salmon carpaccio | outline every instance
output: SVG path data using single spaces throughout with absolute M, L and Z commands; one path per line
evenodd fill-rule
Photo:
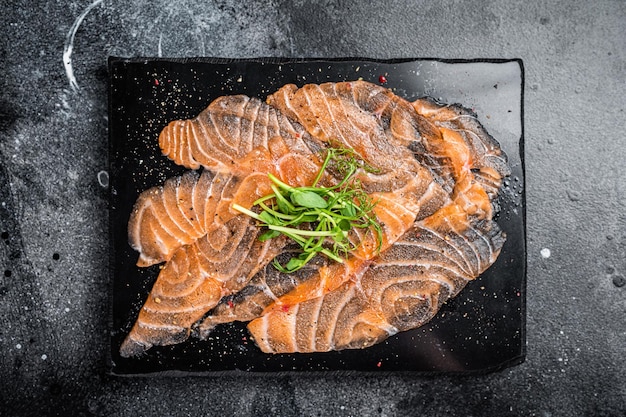
M 246 321 L 252 337 L 262 351 L 270 353 L 314 352 L 368 347 L 396 333 L 421 326 L 433 317 L 443 304 L 494 263 L 506 238 L 493 219 L 493 201 L 509 169 L 504 153 L 471 112 L 457 105 L 443 105 L 427 98 L 409 102 L 382 87 L 363 81 L 303 85 L 286 85 L 263 101 L 241 95 L 219 97 L 194 119 L 172 121 L 161 133 L 158 140 L 163 154 L 191 171 L 141 193 L 130 216 L 128 231 L 130 245 L 139 252 L 138 267 L 164 263 L 150 293 L 120 351 L 123 357 L 138 355 L 153 346 L 180 343 L 192 334 L 205 339 L 215 326 L 234 321 Z M 268 172 L 293 186 L 310 186 L 321 167 L 324 150 L 329 147 L 351 148 L 375 170 L 357 172 L 357 178 L 375 203 L 374 212 L 382 228 L 382 247 L 378 250 L 374 232 L 352 228 L 348 237 L 356 248 L 341 264 L 319 256 L 301 270 L 288 274 L 275 270 L 270 261 L 288 259 L 295 249 L 284 237 L 259 242 L 260 229 L 251 218 L 232 209 L 234 202 L 249 209 L 256 199 L 271 193 Z M 320 183 L 329 187 L 342 179 L 330 169 L 324 173 Z

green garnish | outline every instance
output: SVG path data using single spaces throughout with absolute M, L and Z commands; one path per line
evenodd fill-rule
M 348 232 L 353 228 L 370 228 L 375 231 L 379 252 L 382 245 L 382 229 L 373 212 L 375 204 L 362 188 L 361 184 L 354 176 L 359 168 L 371 172 L 375 171 L 350 149 L 329 148 L 321 168 L 311 186 L 303 187 L 293 187 L 285 183 L 270 173 L 268 175 L 271 181 L 273 193 L 257 200 L 252 204 L 260 209 L 259 213 L 249 210 L 237 204 L 232 204 L 233 208 L 255 219 L 268 230 L 258 237 L 262 242 L 284 234 L 300 245 L 302 252 L 297 256 L 290 259 L 284 266 L 275 260 L 273 265 L 280 271 L 290 273 L 298 270 L 308 263 L 316 254 L 321 253 L 341 264 L 348 252 L 356 248 L 348 239 Z M 317 184 L 330 164 L 344 177 L 337 185 L 330 187 L 318 187 Z

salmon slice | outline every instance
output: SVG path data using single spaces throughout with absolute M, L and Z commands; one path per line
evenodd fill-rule
M 207 170 L 200 175 L 194 171 L 189 171 L 181 177 L 171 178 L 166 181 L 164 186 L 154 187 L 142 193 L 136 202 L 130 217 L 128 228 L 129 243 L 140 255 L 137 264 L 142 267 L 148 266 L 169 260 L 175 251 L 182 246 L 189 244 L 206 234 L 206 225 L 211 226 L 218 209 L 224 209 L 220 203 L 223 189 L 233 178 L 230 174 L 216 175 Z
M 203 167 L 217 173 L 248 173 L 255 170 L 253 164 L 258 161 L 276 160 L 290 153 L 297 155 L 317 155 L 321 149 L 321 144 L 311 138 L 299 124 L 293 122 L 280 112 L 257 99 L 241 95 L 220 97 L 214 101 L 194 119 L 171 121 L 159 135 L 159 144 L 163 154 L 171 159 L 177 164 L 192 169 Z M 250 157 L 255 151 L 259 154 Z
M 257 239 L 260 229 L 247 218 L 237 215 L 192 244 L 180 247 L 161 271 L 133 327 L 120 348 L 120 354 L 124 357 L 134 356 L 143 352 L 154 345 L 167 345 L 179 343 L 187 339 L 191 326 L 216 305 L 224 294 L 238 291 L 265 265 L 280 253 L 285 242 L 282 238 L 271 242 L 261 242 Z
M 299 88 L 292 84 L 287 84 L 266 99 L 268 103 L 305 127 L 308 133 L 325 143 L 336 144 L 352 149 L 373 166 L 385 172 L 395 170 L 412 160 L 407 150 L 393 142 L 393 137 L 387 134 L 384 127 L 388 121 L 381 117 L 387 107 L 392 106 L 396 96 L 387 89 L 365 82 L 346 82 L 342 83 L 309 84 Z
M 155 187 L 144 192 L 140 195 L 131 214 L 128 228 L 129 244 L 140 253 L 137 265 L 142 267 L 156 264 L 169 260 L 175 251 L 182 246 L 190 244 L 230 219 L 240 214 L 230 207 L 236 202 L 245 207 L 251 207 L 255 200 L 272 192 L 269 179 L 266 172 L 253 172 L 243 178 L 229 174 L 214 174 L 208 170 L 199 175 L 192 170 L 179 177 L 168 179 L 162 187 Z M 293 165 L 288 167 L 290 174 L 286 177 L 294 177 L 294 172 L 306 180 L 310 180 L 318 168 L 314 165 L 308 166 L 302 163 L 297 170 Z M 283 175 L 281 166 L 267 169 L 277 175 Z
M 318 255 L 296 273 L 285 273 L 278 270 L 271 264 L 265 265 L 250 281 L 246 286 L 239 291 L 224 297 L 194 328 L 197 336 L 202 339 L 206 339 L 216 325 L 236 321 L 249 321 L 260 316 L 266 308 L 280 297 L 288 293 L 297 287 L 316 278 L 319 273 L 320 268 L 328 267 L 331 262 L 328 258 Z M 275 259 L 283 265 L 292 257 L 299 253 L 299 246 L 287 245 Z
M 455 200 L 421 221 L 416 222 L 394 244 L 385 244 L 379 256 L 360 255 L 366 259 L 353 259 L 340 266 L 334 264 L 327 267 L 330 272 L 325 273 L 323 268 L 317 276 L 269 304 L 258 318 L 250 322 L 248 328 L 259 346 L 264 352 L 275 353 L 306 352 L 360 348 L 372 345 L 393 334 L 420 326 L 432 318 L 447 299 L 456 295 L 468 281 L 477 277 L 495 261 L 505 239 L 496 223 L 484 217 L 484 213 L 466 212 L 467 207 L 474 208 L 479 202 L 462 206 Z M 378 217 L 387 224 L 394 223 L 380 213 Z M 304 340 L 301 331 L 304 327 L 310 330 Z M 484 192 L 480 197 L 489 201 Z M 355 257 L 362 251 L 356 250 Z M 400 224 L 396 230 L 403 230 Z
M 249 323 L 248 329 L 261 350 L 268 353 L 310 352 L 362 348 L 371 346 L 400 331 L 404 331 L 421 326 L 432 318 L 446 300 L 454 296 L 471 280 L 475 278 L 494 262 L 504 244 L 504 237 L 497 225 L 492 221 L 469 219 L 469 225 L 460 225 L 444 222 L 428 227 L 426 221 L 416 223 L 401 239 L 375 259 L 359 279 L 347 281 L 335 290 L 319 297 L 279 309 L 273 309 Z
M 392 178 L 399 172 L 415 173 L 420 176 L 420 170 L 430 170 L 437 174 L 434 179 L 447 193 L 453 188 L 454 180 L 447 156 L 425 146 L 435 138 L 440 140 L 441 134 L 438 128 L 430 121 L 416 112 L 411 103 L 397 96 L 387 89 L 365 81 L 330 83 L 318 85 L 306 85 L 300 88 L 289 83 L 267 98 L 267 102 L 304 126 L 309 134 L 321 141 L 353 149 L 365 160 L 378 170 L 377 175 L 383 175 L 384 181 L 378 181 L 381 185 L 401 187 L 400 177 Z M 423 150 L 421 160 L 415 158 L 414 148 L 419 145 Z M 371 175 L 367 180 L 374 180 Z
M 486 130 L 478 120 L 477 116 L 474 112 L 459 105 L 449 105 L 436 102 L 429 98 L 415 100 L 412 104 L 418 114 L 422 115 L 443 132 L 442 142 L 432 142 L 431 146 L 438 149 L 449 144 L 456 147 L 458 151 L 468 153 L 467 157 L 473 171 L 475 180 L 479 181 L 492 200 L 499 190 L 503 178 L 511 174 L 506 155 L 502 150 L 499 144 Z M 455 159 L 456 170 L 465 165 L 458 164 L 466 162 L 459 159 Z

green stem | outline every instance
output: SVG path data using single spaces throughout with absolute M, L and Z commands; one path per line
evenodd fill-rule
M 334 260 L 339 263 L 343 263 L 344 261 L 343 259 L 330 251 L 324 248 L 320 250 L 314 252 L 319 252 Z M 282 232 L 286 236 L 292 239 L 301 245 L 303 248 L 307 241 L 301 236 L 293 234 L 289 232 Z M 310 252 L 312 251 L 307 251 Z
M 249 216 L 259 221 L 264 222 L 259 216 L 258 214 L 239 205 L 235 203 L 233 203 L 231 207 L 236 210 Z
M 268 173 L 268 176 L 273 183 L 277 185 L 281 188 L 287 191 L 290 191 L 294 189 L 294 187 L 292 187 L 289 185 L 283 182 L 271 173 Z
M 331 149 L 327 149 L 327 154 L 321 167 L 316 177 L 313 182 L 312 187 L 315 187 L 321 178 L 330 160 L 334 155 L 334 151 Z
M 276 199 L 279 200 L 287 206 L 291 211 L 295 211 L 297 210 L 295 206 L 281 194 L 279 189 L 273 184 L 272 183 L 271 187 L 275 194 Z
M 315 210 L 301 212 L 299 215 L 292 220 L 289 221 L 284 224 L 285 226 L 294 225 L 298 225 L 302 223 L 304 218 L 307 216 L 315 216 L 315 220 L 319 216 L 319 212 L 316 208 Z
M 275 210 L 274 210 L 262 202 L 261 202 L 257 204 L 265 211 L 273 215 L 274 216 L 279 218 L 288 220 L 293 221 L 300 217 L 302 217 L 302 215 L 296 216 L 282 213 Z
M 256 200 L 252 205 L 259 205 L 259 204 L 272 199 L 276 198 L 276 194 L 270 194 Z
M 298 229 L 280 226 L 272 225 L 268 225 L 269 229 L 278 231 L 283 233 L 287 233 L 294 234 L 302 236 L 309 236 L 320 237 L 331 236 L 335 235 L 332 232 L 314 231 Z

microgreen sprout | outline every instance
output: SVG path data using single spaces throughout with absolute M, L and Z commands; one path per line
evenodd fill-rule
M 231 205 L 234 209 L 253 218 L 267 230 L 259 236 L 259 240 L 264 241 L 283 235 L 298 243 L 302 251 L 299 255 L 292 257 L 284 266 L 275 260 L 273 265 L 280 271 L 289 273 L 300 269 L 319 253 L 341 264 L 349 252 L 356 249 L 347 236 L 352 228 L 367 228 L 375 232 L 378 252 L 382 245 L 382 229 L 373 212 L 376 203 L 364 192 L 361 183 L 354 177 L 359 168 L 372 173 L 374 170 L 361 159 L 351 149 L 329 148 L 321 167 L 311 186 L 292 187 L 270 173 L 268 175 L 273 193 L 256 200 L 252 205 L 258 207 L 258 212 L 247 209 L 237 204 Z M 343 177 L 336 185 L 329 187 L 317 186 L 330 165 Z

